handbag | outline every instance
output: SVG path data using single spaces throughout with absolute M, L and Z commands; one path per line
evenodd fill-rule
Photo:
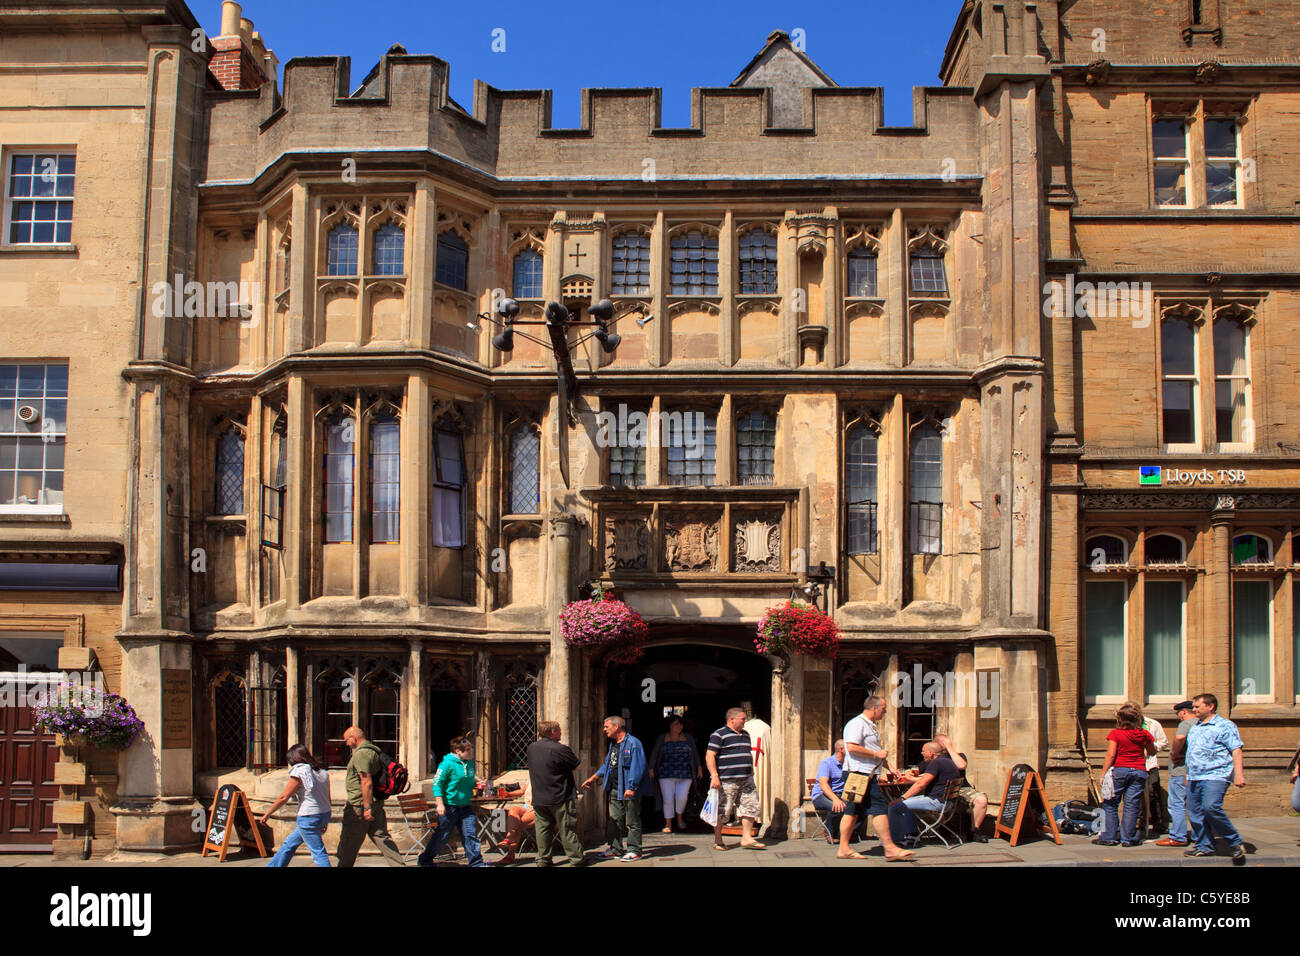
M 1108 769 L 1102 780 L 1100 795 L 1103 801 L 1112 800 L 1115 796 L 1114 773 L 1114 767 Z
M 712 788 L 709 792 L 708 796 L 700 810 L 700 819 L 711 827 L 716 826 L 718 817 L 718 810 L 721 796 L 719 788 Z
M 841 799 L 847 803 L 856 803 L 862 800 L 867 796 L 872 778 L 871 774 L 856 772 L 851 772 L 845 775 Z

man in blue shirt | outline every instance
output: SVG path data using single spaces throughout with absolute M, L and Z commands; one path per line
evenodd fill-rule
M 1212 694 L 1201 694 L 1193 699 L 1193 713 L 1197 721 L 1188 732 L 1185 764 L 1187 779 L 1187 813 L 1193 845 L 1184 852 L 1184 856 L 1199 857 L 1215 855 L 1214 836 L 1216 831 L 1231 846 L 1233 865 L 1244 865 L 1246 855 L 1242 839 L 1221 806 L 1229 783 L 1242 788 L 1246 783 L 1243 767 L 1242 742 L 1235 723 L 1217 715 L 1217 698 Z
M 641 798 L 643 794 L 646 771 L 646 760 L 642 743 L 627 732 L 625 720 L 619 716 L 609 716 L 603 722 L 603 730 L 610 743 L 604 763 L 580 785 L 585 792 L 599 778 L 607 796 L 607 833 L 609 848 L 600 854 L 600 858 L 632 862 L 642 858 Z
M 840 822 L 846 805 L 840 798 L 843 782 L 842 766 L 845 755 L 844 741 L 840 739 L 835 742 L 832 755 L 823 759 L 818 766 L 815 779 L 811 789 L 811 800 L 816 809 L 826 814 L 825 827 L 827 842 L 834 843 L 838 838 Z

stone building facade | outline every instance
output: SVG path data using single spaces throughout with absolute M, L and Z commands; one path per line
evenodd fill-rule
M 1229 678 L 1232 644 L 1219 639 L 1237 583 L 1272 587 L 1273 636 L 1292 626 L 1287 483 L 1296 466 L 1285 330 L 1292 266 L 1277 255 L 1296 226 L 1286 152 L 1265 139 L 1236 158 L 1242 208 L 1209 210 L 1193 184 L 1177 212 L 1149 202 L 1148 119 L 1197 94 L 1188 130 L 1234 99 L 1281 126 L 1296 67 L 1250 14 L 1217 32 L 1173 17 L 1167 50 L 1118 4 L 965 3 L 942 66 L 943 87 L 917 90 L 913 127 L 884 127 L 880 89 L 839 86 L 778 31 L 727 88 L 695 90 L 690 128 L 661 127 L 658 90 L 584 90 L 579 129 L 552 128 L 549 91 L 500 91 L 478 82 L 471 110 L 449 97 L 449 63 L 394 47 L 357 86 L 345 58 L 291 59 L 279 89 L 274 55 L 228 2 L 220 38 L 202 38 L 183 3 L 141 3 L 134 17 L 80 20 L 53 2 L 2 3 L 0 77 L 27 107 L 0 113 L 7 185 L 16 156 L 75 152 L 77 177 L 70 242 L 11 239 L 9 191 L 0 268 L 7 322 L 0 366 L 67 366 L 67 496 L 6 507 L 3 561 L 72 560 L 121 568 L 116 592 L 16 590 L 0 609 L 0 647 L 44 630 L 61 638 L 60 665 L 99 669 L 144 717 L 148 733 L 118 761 L 49 742 L 51 837 L 59 853 L 194 846 L 196 812 L 223 781 L 271 798 L 287 745 L 300 741 L 339 768 L 342 730 L 355 721 L 423 778 L 455 733 L 474 731 L 480 765 L 494 775 L 517 765 L 539 719 L 556 719 L 586 761 L 601 759 L 600 718 L 618 712 L 649 742 L 673 709 L 705 735 L 741 702 L 772 726 L 770 824 L 798 833 L 806 779 L 869 692 L 894 696 L 886 737 L 895 763 L 909 762 L 935 731 L 950 732 L 993 799 L 1016 762 L 1047 768 L 1049 789 L 1078 795 L 1083 771 L 1076 715 L 1090 734 L 1104 727 L 1115 664 L 1115 634 L 1084 624 L 1127 610 L 1121 694 L 1162 702 L 1168 687 L 1147 684 L 1141 603 L 1153 583 L 1183 586 L 1185 693 Z M 1204 440 L 1220 424 L 1206 396 L 1237 373 L 1198 373 L 1196 449 L 1162 448 L 1157 331 L 1166 317 L 1198 330 L 1199 369 L 1212 368 L 1217 323 L 1240 323 L 1250 357 L 1245 393 L 1254 446 L 1224 448 Z M 618 348 L 574 342 L 577 395 L 565 416 L 551 352 L 521 335 L 503 352 L 490 319 L 508 296 L 528 321 L 557 301 L 581 318 L 602 297 L 616 303 Z M 589 581 L 611 586 L 651 624 L 646 657 L 627 666 L 564 645 L 557 614 Z M 844 633 L 836 661 L 756 655 L 752 636 L 761 613 L 812 582 Z M 1046 283 L 1149 278 L 1161 318 L 1105 337 L 1106 320 L 1043 315 Z M 1274 637 L 1272 683 L 1240 706 L 1277 753 L 1296 727 L 1290 652 Z M 1247 490 L 1140 488 L 1131 477 L 1152 453 L 1167 470 L 1247 470 Z M 1152 541 L 1172 528 L 1187 549 L 1177 565 L 1151 565 Z M 1091 17 L 1110 31 L 1107 63 L 1080 47 Z M 1268 561 L 1227 562 L 1249 533 L 1269 542 Z M 1210 283 L 1194 247 L 1210 234 L 1221 264 Z M 1209 169 L 1203 131 L 1183 159 Z M 97 193 L 116 181 L 144 184 L 138 196 Z M 42 304 L 56 334 L 20 320 Z M 85 78 L 122 77 L 116 100 Z M 1135 149 L 1132 169 L 1111 168 L 1124 142 Z M 922 675 L 956 675 L 938 695 Z

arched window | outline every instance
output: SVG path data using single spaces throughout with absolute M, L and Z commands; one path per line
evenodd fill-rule
M 675 235 L 670 242 L 670 295 L 716 295 L 718 290 L 718 241 L 716 236 L 707 235 L 699 229 Z
M 946 295 L 948 290 L 943 254 L 936 250 L 928 247 L 922 247 L 911 252 L 910 267 L 911 289 L 913 294 L 932 295 Z
M 1233 537 L 1232 542 L 1232 566 L 1270 565 L 1273 561 L 1273 551 L 1271 542 L 1267 538 L 1253 534 L 1244 534 Z
M 1109 566 L 1122 566 L 1126 564 L 1128 559 L 1128 547 L 1124 539 L 1113 535 L 1096 535 L 1087 540 L 1085 546 L 1085 563 L 1090 569 L 1099 570 Z
M 614 238 L 612 245 L 611 291 L 615 295 L 650 295 L 650 238 L 639 232 L 624 232 Z
M 465 475 L 462 433 L 449 428 L 436 428 L 433 437 L 434 460 L 433 477 L 433 546 L 448 548 L 459 548 L 464 546 L 464 507 Z
M 1221 318 L 1214 322 L 1213 331 L 1215 387 L 1216 434 L 1218 443 L 1253 441 L 1253 435 L 1248 427 L 1248 391 L 1250 383 L 1247 362 L 1247 329 L 1242 322 L 1228 318 Z
M 858 245 L 848 254 L 847 296 L 871 298 L 877 297 L 877 271 L 878 259 L 875 253 L 864 247 Z
M 215 513 L 221 515 L 244 515 L 244 437 L 233 424 L 220 437 L 217 444 L 215 470 L 216 483 L 215 490 Z
M 540 437 L 536 427 L 527 423 L 518 425 L 511 433 L 509 440 L 509 509 L 511 514 L 531 515 L 540 513 Z
M 1174 535 L 1164 534 L 1156 534 L 1147 537 L 1144 544 L 1145 556 L 1145 562 L 1147 566 L 1157 566 L 1180 565 L 1186 563 L 1186 547 L 1184 541 Z
M 244 767 L 247 761 L 247 711 L 246 690 L 243 680 L 226 670 L 214 680 L 211 687 L 213 716 L 214 752 L 214 767 Z
M 356 228 L 350 225 L 338 225 L 329 234 L 327 244 L 327 263 L 326 274 L 332 276 L 357 276 L 358 254 L 358 233 Z
M 468 290 L 468 247 L 464 240 L 454 231 L 448 230 L 439 235 L 436 250 L 436 282 L 459 290 Z
M 942 439 L 938 428 L 930 422 L 914 428 L 911 436 L 910 447 L 911 504 L 910 511 L 911 551 L 915 554 L 941 554 L 942 522 Z
M 381 663 L 364 676 L 362 683 L 367 696 L 367 706 L 364 713 L 369 715 L 368 737 L 380 750 L 396 759 L 400 759 L 400 675 L 390 667 Z
M 324 495 L 325 543 L 353 541 L 354 454 L 355 439 L 353 418 L 345 413 L 339 413 L 326 427 L 326 451 L 324 457 Z
M 1085 663 L 1084 689 L 1086 698 L 1124 698 L 1126 684 L 1126 625 L 1128 582 L 1124 580 L 1106 579 L 1091 579 L 1086 582 L 1084 599 Z
M 1161 325 L 1161 348 L 1163 412 L 1162 416 L 1163 440 L 1166 444 L 1192 445 L 1197 442 L 1196 419 L 1196 337 L 1194 326 L 1179 318 L 1165 318 Z
M 543 257 L 533 249 L 524 249 L 515 256 L 513 267 L 513 294 L 515 298 L 539 298 L 543 296 Z
M 772 415 L 759 411 L 752 411 L 742 416 L 737 429 L 737 472 L 740 485 L 773 485 L 774 477 L 775 421 Z
M 374 252 L 373 275 L 404 275 L 404 230 L 394 223 L 389 223 L 377 230 L 374 237 Z
M 370 432 L 370 473 L 371 539 L 372 543 L 393 542 L 399 541 L 400 509 L 400 426 L 393 417 L 383 417 L 372 422 Z
M 503 699 L 505 738 L 505 770 L 522 767 L 528 747 L 536 740 L 538 683 L 535 666 L 513 661 L 507 668 L 503 682 L 504 692 Z
M 321 709 L 321 721 L 318 727 L 322 746 L 317 753 L 330 768 L 346 767 L 350 758 L 350 751 L 343 739 L 346 729 L 353 725 L 353 699 L 356 695 L 355 675 L 347 665 L 327 664 L 316 679 Z
M 1233 581 L 1233 604 L 1232 608 L 1234 685 L 1239 700 L 1268 699 L 1272 694 L 1272 634 L 1274 581 L 1264 578 L 1245 576 Z
M 1144 640 L 1146 695 L 1151 696 L 1182 697 L 1184 693 L 1183 657 L 1184 635 L 1185 582 L 1181 580 L 1153 580 L 1148 577 L 1145 584 L 1144 615 Z
M 851 555 L 878 554 L 877 494 L 878 480 L 878 436 L 871 428 L 864 424 L 852 428 L 846 437 L 845 466 L 846 505 L 847 553 Z
M 774 295 L 777 291 L 776 237 L 762 228 L 753 228 L 742 234 L 739 241 L 739 267 L 740 277 L 739 290 L 741 295 Z

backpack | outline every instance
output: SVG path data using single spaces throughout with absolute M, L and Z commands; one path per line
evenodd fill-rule
M 1101 833 L 1105 815 L 1101 809 L 1088 807 L 1082 800 L 1072 800 L 1067 803 L 1060 803 L 1054 806 L 1052 815 L 1061 834 L 1092 835 Z
M 405 793 L 409 788 L 409 776 L 407 768 L 388 754 L 371 745 L 370 746 L 377 752 L 380 765 L 379 771 L 371 777 L 374 798 L 379 800 Z

